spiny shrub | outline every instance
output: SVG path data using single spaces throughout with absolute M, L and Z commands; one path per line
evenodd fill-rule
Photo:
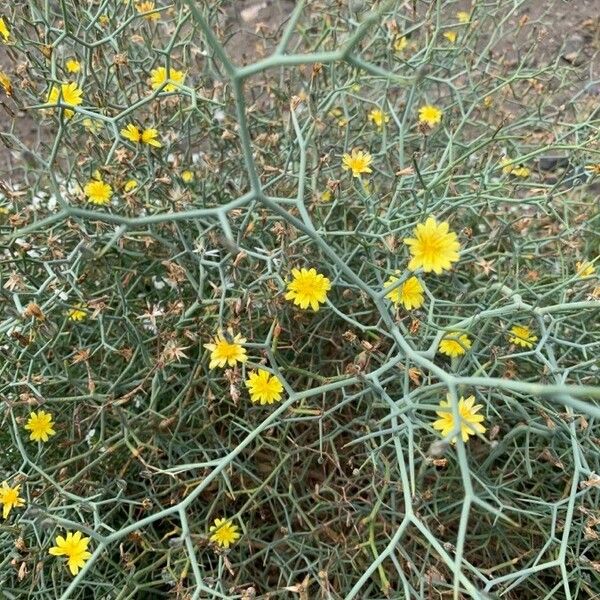
M 573 88 L 572 66 L 539 50 L 544 22 L 518 21 L 521 0 L 490 0 L 467 6 L 452 2 L 298 2 L 279 26 L 249 21 L 255 8 L 232 1 L 16 0 L 1 6 L 3 142 L 6 152 L 0 211 L 0 391 L 2 423 L 0 596 L 11 599 L 366 598 L 590 598 L 599 588 L 600 415 L 598 377 L 599 312 L 597 179 L 600 174 L 597 99 Z M 526 50 L 510 61 L 510 40 L 520 32 L 528 39 Z

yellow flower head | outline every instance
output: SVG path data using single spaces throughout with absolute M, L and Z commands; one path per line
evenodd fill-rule
M 76 82 L 60 83 L 60 87 L 53 85 L 48 93 L 47 104 L 57 104 L 60 102 L 67 105 L 77 106 L 83 103 L 83 92 Z M 75 112 L 69 109 L 64 110 L 65 117 L 69 119 Z
M 450 357 L 457 357 L 464 354 L 471 346 L 471 341 L 467 335 L 452 331 L 446 334 L 439 344 L 439 351 L 444 354 Z
M 261 405 L 274 403 L 281 400 L 283 390 L 283 386 L 279 379 L 262 368 L 255 372 L 251 372 L 245 382 L 245 384 L 249 391 L 251 401 L 254 403 L 260 402 Z
M 13 89 L 13 87 L 10 79 L 8 75 L 2 71 L 0 71 L 0 85 L 8 96 L 12 95 Z
M 113 192 L 112 187 L 100 179 L 91 179 L 84 187 L 84 192 L 89 202 L 96 205 L 104 205 L 110 202 Z
M 333 196 L 331 190 L 327 189 L 320 194 L 320 200 L 323 202 L 329 202 L 332 200 Z
M 140 129 L 136 126 L 132 124 L 128 124 L 125 128 L 121 129 L 120 134 L 125 138 L 135 143 L 139 143 L 141 139 L 141 134 Z
M 128 124 L 125 128 L 121 129 L 121 135 L 127 139 L 134 143 L 143 143 L 157 147 L 162 147 L 162 145 L 158 139 L 157 140 L 158 132 L 155 128 L 150 128 L 142 130 L 133 124 Z
M 314 268 L 307 269 L 304 268 L 300 269 L 292 269 L 292 279 L 287 285 L 287 292 L 284 299 L 291 301 L 302 309 L 306 309 L 310 306 L 315 312 L 319 310 L 321 304 L 326 302 L 327 297 L 327 293 L 331 288 L 331 281 L 323 275 L 318 273 Z
M 512 171 L 513 165 L 512 167 L 512 162 L 508 157 L 504 156 L 503 156 L 500 161 L 500 165 L 504 174 L 510 174 Z
M 20 485 L 16 485 L 11 488 L 5 480 L 0 488 L 0 502 L 3 506 L 3 518 L 7 519 L 11 510 L 14 508 L 22 507 L 25 503 L 23 498 L 21 498 L 19 494 L 20 490 Z
M 167 82 L 169 82 L 161 90 L 165 92 L 173 92 L 181 85 L 183 85 L 185 78 L 185 73 L 171 68 L 169 72 L 165 67 L 157 67 L 151 71 L 151 84 L 153 89 L 157 89 Z
M 512 335 L 509 335 L 509 342 L 521 346 L 525 348 L 532 348 L 534 344 L 538 339 L 538 337 L 532 333 L 528 326 L 516 325 L 512 327 L 510 331 Z
M 123 190 L 127 193 L 131 192 L 137 188 L 139 184 L 138 183 L 135 179 L 129 179 L 125 184 Z
M 512 168 L 511 174 L 516 177 L 523 178 L 527 178 L 530 174 L 531 172 L 529 168 L 524 166 L 520 164 L 515 167 Z
M 466 399 L 461 397 L 458 403 L 458 410 L 460 417 L 460 429 L 462 441 L 467 442 L 470 436 L 476 433 L 484 434 L 486 429 L 482 424 L 485 416 L 477 414 L 483 406 L 481 405 L 474 405 L 475 397 L 471 395 Z M 444 438 L 448 437 L 456 428 L 456 423 L 452 412 L 450 395 L 448 395 L 446 400 L 440 402 L 440 411 L 435 411 L 439 418 L 433 424 L 433 428 L 440 431 Z M 450 442 L 456 444 L 456 436 Z
M 157 139 L 158 135 L 158 131 L 153 128 L 148 128 L 143 130 L 141 137 L 141 142 L 158 148 L 162 147 L 161 142 Z
M 10 31 L 7 25 L 2 17 L 0 17 L 0 36 L 2 36 L 3 40 L 4 43 L 9 42 L 8 41 L 10 37 Z
M 390 299 L 396 306 L 401 305 L 407 310 L 420 308 L 424 302 L 424 290 L 419 280 L 414 275 L 386 295 L 386 298 Z M 384 288 L 392 286 L 399 279 L 392 275 L 384 284 Z
M 155 2 L 147 0 L 149 1 L 143 1 L 136 4 L 136 9 L 140 14 L 144 14 L 144 18 L 151 21 L 160 19 L 160 13 L 155 11 Z
M 373 109 L 368 113 L 368 118 L 377 128 L 381 130 L 384 124 L 389 122 L 390 118 L 384 111 L 377 109 Z
M 440 123 L 442 118 L 443 114 L 442 110 L 432 105 L 425 105 L 419 108 L 419 122 L 427 124 L 430 128 Z
M 458 11 L 456 14 L 457 20 L 458 18 L 459 23 L 464 24 L 468 23 L 470 20 L 470 15 L 468 12 L 462 11 Z
M 372 169 L 370 167 L 372 160 L 372 156 L 367 152 L 360 151 L 353 149 L 351 154 L 345 153 L 342 158 L 342 168 L 345 170 L 351 170 L 354 177 L 359 177 L 364 173 L 372 173 Z
M 398 36 L 394 39 L 393 46 L 395 52 L 400 53 L 408 46 L 408 41 L 406 37 L 404 36 Z
M 594 175 L 600 175 L 600 163 L 595 163 L 597 164 L 592 164 L 586 165 L 585 169 Z
M 579 262 L 579 260 L 576 264 L 576 271 L 577 275 L 581 278 L 587 278 L 592 276 L 595 274 L 596 270 L 594 266 L 591 262 L 585 261 Z
M 233 335 L 232 329 L 228 329 L 226 333 L 221 332 L 214 337 L 212 343 L 203 344 L 211 353 L 209 367 L 211 369 L 218 367 L 222 368 L 227 365 L 233 367 L 238 362 L 243 363 L 247 361 L 246 349 L 242 346 L 246 342 L 246 338 L 241 337 L 241 334 Z
M 233 524 L 230 520 L 217 518 L 214 523 L 210 528 L 211 535 L 210 537 L 210 541 L 222 547 L 227 548 L 232 544 L 233 544 L 239 539 L 241 534 L 238 531 L 238 526 Z
M 457 236 L 454 232 L 449 231 L 449 224 L 445 222 L 438 223 L 434 217 L 429 217 L 424 224 L 418 224 L 413 232 L 414 237 L 405 239 L 404 243 L 409 246 L 409 250 L 412 257 L 408 265 L 410 271 L 422 268 L 424 272 L 433 272 L 440 275 L 444 270 L 449 270 L 454 262 L 458 261 L 460 246 Z
M 66 537 L 61 536 L 57 536 L 55 541 L 56 546 L 49 548 L 49 554 L 55 556 L 66 556 L 68 568 L 73 576 L 77 575 L 79 569 L 83 567 L 87 561 L 92 555 L 88 550 L 88 545 L 91 538 L 83 537 L 81 532 L 77 531 L 74 533 L 68 532 Z
M 527 178 L 530 174 L 530 169 L 521 164 L 517 164 L 512 160 L 505 156 L 500 160 L 500 165 L 504 174 L 511 175 L 521 178 Z
M 87 312 L 83 304 L 79 304 L 71 308 L 67 313 L 69 320 L 76 321 L 84 321 L 87 316 Z
M 71 58 L 66 61 L 65 65 L 67 72 L 72 73 L 79 73 L 81 69 L 81 65 L 79 61 L 74 58 Z
M 193 182 L 195 176 L 194 175 L 193 171 L 188 170 L 184 170 L 181 174 L 181 179 L 182 177 L 183 182 L 188 184 L 192 182 Z
M 444 38 L 445 38 L 452 44 L 456 42 L 457 36 L 458 35 L 456 31 L 447 31 L 443 33 Z
M 40 410 L 37 412 L 32 412 L 24 428 L 32 433 L 30 435 L 30 440 L 35 441 L 40 441 L 44 442 L 48 441 L 49 437 L 57 434 L 53 428 L 53 414 Z

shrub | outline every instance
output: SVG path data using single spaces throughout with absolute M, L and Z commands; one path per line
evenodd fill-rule
M 515 61 L 508 60 L 511 39 L 530 30 L 526 20 L 516 21 L 522 1 L 497 0 L 475 4 L 468 13 L 452 2 L 423 3 L 299 2 L 279 30 L 238 31 L 230 23 L 236 3 L 35 0 L 5 5 L 1 30 L 7 65 L 2 73 L 5 144 L 17 157 L 3 185 L 0 346 L 0 390 L 3 416 L 0 502 L 10 511 L 2 527 L 1 591 L 8 598 L 459 598 L 588 598 L 599 585 L 600 566 L 591 544 L 598 538 L 599 453 L 597 178 L 600 172 L 599 121 L 593 98 L 573 88 L 573 68 L 559 56 L 540 57 L 541 36 Z M 34 140 L 23 125 L 29 118 L 39 128 Z

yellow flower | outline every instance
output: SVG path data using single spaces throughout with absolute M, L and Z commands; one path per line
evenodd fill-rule
M 143 143 L 157 147 L 162 147 L 162 144 L 156 139 L 158 135 L 158 131 L 153 128 L 149 128 L 142 131 L 136 126 L 132 124 L 128 124 L 125 128 L 121 129 L 121 135 L 125 138 L 135 143 Z
M 240 537 L 240 533 L 238 531 L 238 526 L 233 524 L 230 520 L 216 518 L 214 524 L 210 528 L 211 535 L 210 537 L 210 541 L 215 543 L 220 546 L 228 549 L 230 545 L 235 543 Z
M 360 151 L 353 149 L 351 155 L 346 153 L 342 158 L 342 168 L 345 170 L 351 170 L 354 177 L 359 177 L 364 173 L 372 173 L 372 169 L 368 166 L 372 163 L 372 156 L 367 152 Z
M 393 45 L 395 52 L 400 53 L 406 48 L 408 44 L 408 39 L 404 36 L 397 36 L 394 40 Z
M 171 68 L 168 73 L 166 67 L 157 67 L 151 71 L 151 84 L 153 89 L 161 88 L 162 85 L 169 81 L 162 89 L 165 92 L 173 92 L 181 85 L 183 85 L 185 78 L 185 73 Z
M 410 271 L 422 268 L 424 272 L 433 272 L 440 275 L 444 270 L 450 270 L 452 263 L 459 260 L 460 245 L 455 233 L 448 230 L 450 225 L 446 222 L 437 223 L 435 217 L 429 217 L 424 224 L 418 224 L 413 232 L 414 238 L 405 238 L 404 243 L 409 246 L 409 250 L 412 257 L 408 265 Z
M 110 22 L 110 19 L 108 15 L 104 14 L 99 17 L 99 24 L 104 27 L 108 26 Z
M 5 480 L 0 488 L 0 502 L 3 506 L 3 518 L 7 519 L 11 510 L 15 508 L 21 507 L 25 505 L 24 499 L 20 497 L 19 493 L 20 489 L 20 485 L 10 487 Z
M 136 10 L 141 14 L 146 13 L 150 14 L 144 14 L 144 18 L 148 20 L 160 20 L 160 12 L 152 12 L 155 8 L 155 2 L 151 1 L 143 1 L 136 4 Z
M 425 105 L 419 108 L 419 121 L 426 124 L 431 127 L 435 126 L 435 125 L 440 123 L 442 118 L 443 114 L 442 110 L 432 105 Z
M 113 192 L 112 187 L 100 179 L 91 179 L 84 187 L 84 192 L 87 197 L 89 202 L 96 205 L 104 205 L 110 202 Z
M 594 175 L 600 175 L 600 163 L 595 163 L 597 164 L 592 164 L 586 165 L 585 169 L 589 171 Z
M 525 348 L 532 348 L 534 344 L 538 339 L 536 335 L 533 334 L 528 326 L 514 325 L 510 331 L 512 335 L 509 336 L 509 342 L 516 344 Z
M 509 157 L 503 156 L 500 161 L 500 165 L 504 174 L 509 174 L 511 173 L 513 168 L 512 163 L 512 161 L 508 158 Z
M 124 187 L 124 191 L 127 193 L 137 189 L 138 185 L 138 182 L 134 179 L 130 179 L 125 183 Z
M 320 200 L 323 202 L 330 202 L 333 196 L 331 190 L 327 189 L 322 192 L 320 196 Z
M 587 278 L 592 276 L 595 274 L 596 270 L 594 266 L 591 262 L 586 261 L 580 262 L 578 261 L 576 264 L 577 275 L 582 278 Z
M 3 18 L 1 16 L 0 18 L 0 35 L 2 36 L 4 43 L 8 42 L 8 41 L 10 37 L 10 31 Z
M 283 386 L 279 379 L 262 368 L 257 371 L 249 374 L 248 379 L 244 382 L 249 391 L 251 401 L 254 403 L 260 402 L 261 405 L 274 403 L 281 400 L 283 390 Z
M 85 564 L 85 563 L 92 555 L 88 550 L 88 545 L 91 538 L 83 537 L 81 532 L 77 531 L 74 533 L 68 532 L 66 538 L 58 535 L 55 540 L 56 546 L 49 548 L 49 554 L 55 556 L 67 556 L 67 564 L 71 574 L 75 576 Z
M 80 304 L 70 309 L 67 313 L 68 318 L 73 321 L 83 321 L 87 316 L 87 312 L 83 305 Z
M 66 65 L 66 70 L 70 73 L 76 73 L 80 72 L 81 68 L 81 65 L 79 61 L 74 58 L 71 58 L 66 61 L 65 67 Z
M 530 175 L 530 169 L 521 164 L 517 164 L 506 156 L 504 156 L 501 160 L 500 164 L 502 168 L 503 173 L 512 175 L 516 177 L 525 178 Z
M 457 357 L 464 354 L 471 346 L 471 342 L 468 335 L 453 331 L 446 334 L 439 344 L 439 351 L 444 354 L 450 357 Z
M 326 302 L 327 297 L 327 293 L 331 288 L 331 281 L 323 275 L 318 273 L 314 268 L 307 269 L 303 268 L 301 269 L 292 269 L 292 273 L 293 279 L 287 285 L 287 292 L 284 299 L 291 301 L 302 309 L 306 309 L 310 306 L 315 312 L 319 310 L 321 304 Z
M 378 109 L 372 109 L 368 115 L 368 119 L 374 123 L 378 129 L 382 129 L 384 124 L 389 122 L 390 117 L 383 111 Z
M 61 83 L 59 88 L 55 85 L 53 85 L 48 93 L 47 103 L 52 104 L 57 104 L 60 102 L 67 105 L 76 106 L 82 104 L 83 100 L 82 96 L 83 92 L 75 82 Z M 64 110 L 65 117 L 69 119 L 75 112 L 69 109 Z
M 121 129 L 120 134 L 125 138 L 135 143 L 139 143 L 141 139 L 141 133 L 138 127 L 132 124 L 128 124 L 125 128 Z
M 419 280 L 414 276 L 409 278 L 398 287 L 386 294 L 386 298 L 390 299 L 396 305 L 402 304 L 406 310 L 416 309 L 421 307 L 424 302 L 423 288 Z M 391 276 L 384 284 L 384 289 L 391 286 L 399 280 L 395 276 Z
M 465 24 L 469 22 L 470 20 L 470 14 L 467 12 L 463 11 L 459 11 L 455 14 L 458 20 L 461 24 Z
M 191 183 L 194 179 L 194 174 L 191 170 L 185 170 L 181 173 L 181 177 L 184 183 Z
M 447 31 L 443 33 L 443 36 L 451 43 L 455 43 L 455 42 L 457 38 L 457 32 L 453 31 Z
M 460 418 L 460 429 L 462 441 L 467 442 L 470 436 L 476 433 L 485 434 L 486 428 L 481 424 L 484 420 L 484 416 L 477 414 L 483 405 L 474 405 L 475 397 L 471 395 L 465 399 L 461 397 L 458 403 L 458 410 Z M 452 412 L 450 396 L 448 395 L 446 400 L 440 402 L 440 411 L 435 412 L 440 418 L 433 423 L 433 428 L 440 431 L 444 438 L 448 437 L 456 427 L 454 416 Z M 456 442 L 456 437 L 451 440 L 454 445 Z
M 30 413 L 30 416 L 24 428 L 25 429 L 31 432 L 30 440 L 35 441 L 40 441 L 44 442 L 48 441 L 49 437 L 57 434 L 53 428 L 53 414 L 41 410 L 39 411 Z
M 511 174 L 517 177 L 523 178 L 527 178 L 530 174 L 530 169 L 522 165 L 518 165 L 518 166 L 513 168 Z
M 0 84 L 8 96 L 12 95 L 13 89 L 11 81 L 7 74 L 2 71 L 0 71 Z
M 158 135 L 158 131 L 153 128 L 148 128 L 143 130 L 141 137 L 141 142 L 158 148 L 162 147 L 161 142 L 156 139 Z
M 246 342 L 246 338 L 241 337 L 241 334 L 236 334 L 234 338 L 232 329 L 228 329 L 226 333 L 221 332 L 214 337 L 212 343 L 204 344 L 205 348 L 211 351 L 211 360 L 209 364 L 209 370 L 218 367 L 222 368 L 226 366 L 235 366 L 237 362 L 243 363 L 247 361 L 246 349 L 241 346 Z

